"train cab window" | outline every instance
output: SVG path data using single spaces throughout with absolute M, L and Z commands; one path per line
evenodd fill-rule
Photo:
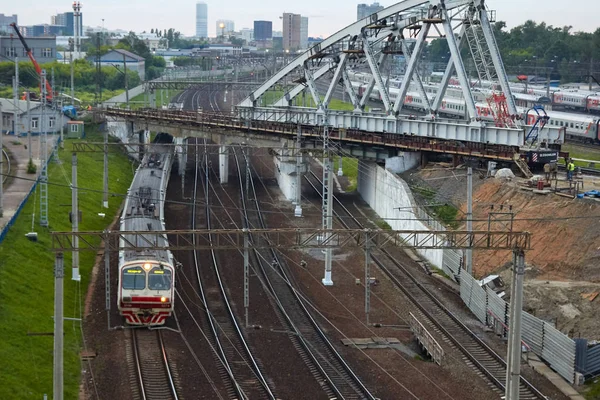
M 150 290 L 169 290 L 171 285 L 171 271 L 163 268 L 155 267 L 149 273 L 148 286 Z
M 141 290 L 145 288 L 145 281 L 146 275 L 142 267 L 128 267 L 123 270 L 122 283 L 123 289 L 136 290 Z
M 562 120 L 561 122 L 560 120 L 560 126 L 562 127 L 564 125 Z
M 571 121 L 570 126 L 572 129 L 574 126 L 574 125 Z

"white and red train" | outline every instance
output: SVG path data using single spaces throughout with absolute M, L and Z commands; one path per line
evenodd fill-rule
M 555 88 L 551 87 L 549 90 L 539 85 L 529 85 L 526 91 L 523 83 L 510 83 L 511 89 L 517 101 L 521 99 L 525 101 L 529 100 L 531 96 L 542 97 L 549 97 L 549 103 L 553 107 L 584 112 L 600 113 L 600 92 L 585 90 L 566 88 Z M 476 101 L 484 101 L 491 93 L 491 89 L 498 85 L 487 82 L 482 82 L 479 88 L 475 86 L 478 82 L 471 82 L 474 86 L 472 90 Z M 459 81 L 454 77 L 450 79 L 446 94 L 447 97 L 454 97 L 461 98 L 463 97 Z M 351 81 L 359 83 L 369 83 L 372 74 L 365 72 L 350 71 L 348 74 Z M 439 85 L 431 84 L 424 84 L 425 90 L 429 93 L 436 93 Z M 402 81 L 393 78 L 388 81 L 391 88 L 399 88 Z M 411 91 L 417 90 L 411 85 Z
M 565 138 L 587 143 L 600 144 L 600 117 L 591 115 L 564 112 L 551 110 L 546 112 L 549 118 L 548 125 L 565 129 Z M 439 108 L 439 114 L 444 117 L 457 118 L 464 118 L 466 114 L 466 105 L 463 99 L 455 96 L 456 87 L 450 87 Z M 493 121 L 493 114 L 488 104 L 485 100 L 486 96 L 482 92 L 474 91 L 476 103 L 476 108 L 480 118 L 484 120 Z M 421 96 L 418 92 L 410 91 L 405 96 L 403 108 L 418 111 L 424 111 L 425 107 Z M 529 125 L 534 125 L 537 115 L 528 107 L 519 106 L 516 108 Z M 359 95 L 363 94 L 367 84 L 360 82 L 353 82 L 353 86 Z M 390 99 L 393 103 L 400 90 L 390 85 L 389 92 Z M 370 95 L 370 100 L 381 101 L 378 89 L 375 86 Z M 425 88 L 427 93 L 432 93 L 430 99 L 434 97 L 429 86 Z
M 175 273 L 172 253 L 168 250 L 158 250 L 147 246 L 152 242 L 158 247 L 168 247 L 166 234 L 156 235 L 156 232 L 164 231 L 164 203 L 172 162 L 172 154 L 171 147 L 158 144 L 153 144 L 151 152 L 145 155 L 137 170 L 128 192 L 120 222 L 120 231 L 154 232 L 145 240 L 137 240 L 133 237 L 121 239 L 120 247 L 125 247 L 125 243 L 136 243 L 135 247 L 128 248 L 119 252 L 118 307 L 120 314 L 124 317 L 127 324 L 146 326 L 162 325 L 173 312 Z

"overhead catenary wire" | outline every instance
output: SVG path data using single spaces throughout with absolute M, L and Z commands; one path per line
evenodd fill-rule
M 600 214 L 598 215 L 561 217 L 526 217 L 510 219 L 512 218 L 500 218 L 494 219 L 494 222 L 513 222 L 525 221 L 532 222 L 537 221 L 541 222 L 558 221 L 578 220 L 581 219 L 600 219 Z M 418 218 L 402 218 L 396 217 L 380 216 L 382 219 L 390 221 L 418 221 L 423 222 L 423 220 Z M 32 182 L 37 182 L 37 179 L 31 178 L 27 178 L 14 175 L 4 174 L 0 174 L 9 178 L 24 180 Z M 78 186 L 78 189 L 84 191 L 92 193 L 104 193 L 104 191 L 100 189 L 94 189 L 87 187 Z M 165 203 L 185 205 L 189 205 L 193 202 L 174 200 L 165 200 Z M 66 188 L 70 188 L 70 185 L 52 182 L 48 182 L 48 186 L 54 186 Z M 280 211 L 263 211 L 263 213 L 272 214 L 279 214 L 286 215 L 290 212 Z M 109 192 L 110 195 L 114 197 L 121 197 L 125 198 L 127 194 L 115 192 Z M 217 208 L 240 211 L 241 207 L 224 207 L 214 206 Z M 488 222 L 488 218 L 473 218 L 472 222 Z M 466 222 L 466 218 L 464 219 L 456 219 L 452 221 L 461 223 Z M 318 214 L 308 214 L 305 216 L 314 216 Z M 341 217 L 345 219 L 350 217 Z

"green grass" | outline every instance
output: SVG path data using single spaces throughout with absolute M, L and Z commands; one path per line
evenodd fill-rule
M 585 384 L 586 388 L 584 395 L 586 400 L 600 400 L 600 378 L 596 378 L 591 381 L 590 382 Z
M 182 92 L 181 91 L 174 90 L 160 89 L 156 91 L 156 99 L 158 107 L 169 104 L 171 99 Z M 146 97 L 146 93 L 144 92 L 130 99 L 130 109 L 136 109 L 146 107 L 145 102 Z M 123 103 L 119 106 L 125 107 L 127 103 Z M 161 102 L 161 92 L 162 94 L 162 105 Z M 153 107 L 155 105 L 149 105 Z
M 594 166 L 595 169 L 600 169 L 600 149 L 597 149 L 586 147 L 579 145 L 565 144 L 561 147 L 563 151 L 569 152 L 570 157 L 594 161 L 597 161 Z M 581 167 L 590 168 L 590 164 L 588 162 L 578 161 L 574 161 L 575 165 Z M 558 162 L 564 164 L 564 160 L 562 159 Z
M 600 148 L 596 149 L 585 147 L 579 145 L 565 144 L 560 147 L 564 151 L 569 152 L 570 157 L 583 159 L 590 160 L 597 160 L 600 164 Z
M 44 333 L 53 331 L 53 277 L 54 255 L 50 250 L 51 246 L 50 231 L 66 231 L 71 229 L 68 214 L 70 210 L 71 196 L 68 180 L 71 176 L 71 151 L 73 141 L 67 139 L 64 150 L 59 153 L 63 166 L 50 162 L 49 167 L 49 228 L 39 227 L 39 197 L 34 208 L 34 197 L 31 197 L 0 247 L 0 353 L 1 399 L 41 399 L 45 393 L 52 395 L 53 336 L 28 336 L 28 333 Z M 94 153 L 79 153 L 78 158 L 78 179 L 80 186 L 80 206 L 83 216 L 80 231 L 96 231 L 104 229 L 112 220 L 122 201 L 122 197 L 109 197 L 109 210 L 101 209 L 102 193 L 93 190 L 102 190 L 102 155 Z M 71 281 L 71 254 L 65 253 L 64 316 L 79 318 L 96 255 L 94 252 L 82 252 L 80 256 L 81 284 Z M 65 321 L 65 339 L 64 368 L 65 399 L 78 398 L 81 364 L 78 356 L 83 343 L 78 322 Z M 132 169 L 127 157 L 120 153 L 110 153 L 109 158 L 109 192 L 125 193 L 131 181 Z M 34 229 L 38 234 L 38 242 L 28 241 L 24 235 L 30 231 L 33 212 L 37 218 Z M 91 126 L 86 126 L 87 141 L 100 140 L 102 136 Z M 106 212 L 106 218 L 97 217 L 97 212 Z
M 380 228 L 384 230 L 392 230 L 391 226 L 384 220 L 383 219 L 379 219 L 376 221 L 376 225 Z
M 460 224 L 456 220 L 458 213 L 458 209 L 450 204 L 436 204 L 426 208 L 425 211 L 431 215 L 432 214 L 441 222 L 445 225 L 453 229 L 457 229 Z M 410 189 L 419 195 L 428 202 L 434 203 L 436 194 L 434 190 L 427 188 L 415 186 L 411 186 Z
M 89 105 L 95 105 L 95 92 L 91 91 L 87 91 L 75 90 L 74 94 L 77 99 L 81 100 L 81 106 L 85 108 Z M 104 90 L 103 88 L 102 92 L 101 101 L 105 101 L 124 92 L 124 90 Z M 13 98 L 13 93 L 12 88 L 2 88 L 0 91 L 0 98 Z M 19 89 L 19 97 L 21 97 L 23 92 L 28 90 L 39 94 L 39 87 L 27 88 L 24 87 Z M 65 88 L 60 91 L 70 95 L 70 88 Z M 64 103 L 67 104 L 67 101 Z
M 358 159 L 350 157 L 342 157 L 342 168 L 344 176 L 349 179 L 349 184 L 347 188 L 343 189 L 347 192 L 355 191 L 357 187 L 358 169 Z M 334 169 L 333 171 L 336 175 L 339 168 L 339 157 L 337 157 L 334 162 Z

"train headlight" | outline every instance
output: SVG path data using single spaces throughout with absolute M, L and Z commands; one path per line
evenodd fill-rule
M 143 266 L 144 270 L 149 271 L 152 267 L 153 266 L 149 263 L 145 263 Z
M 168 298 L 163 296 L 162 298 L 161 296 L 161 301 L 162 303 L 166 303 L 168 300 Z

